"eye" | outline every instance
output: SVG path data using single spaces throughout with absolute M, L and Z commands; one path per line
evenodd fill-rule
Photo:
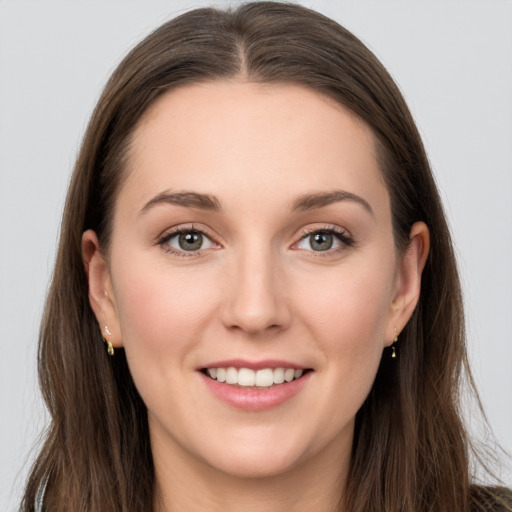
M 328 250 L 332 248 L 335 241 L 334 235 L 332 233 L 322 232 L 319 232 L 306 236 L 301 242 L 305 243 L 306 247 L 304 248 L 310 249 L 316 251 L 324 251 Z
M 194 252 L 214 247 L 216 244 L 206 235 L 202 232 L 194 229 L 186 228 L 188 229 L 181 229 L 167 234 L 160 240 L 160 244 L 169 250 L 180 253 L 187 252 Z
M 353 239 L 344 231 L 333 230 L 335 229 L 327 229 L 315 230 L 302 237 L 296 245 L 295 248 L 304 250 L 308 250 L 316 252 L 324 252 L 339 249 L 345 246 L 350 246 L 354 244 Z

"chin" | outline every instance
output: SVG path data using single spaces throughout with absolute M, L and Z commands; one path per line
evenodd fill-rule
M 205 460 L 210 467 L 220 472 L 234 477 L 259 479 L 279 476 L 294 470 L 307 459 L 306 448 L 302 443 L 288 443 L 281 441 L 259 439 L 249 442 L 244 440 L 237 446 L 232 443 L 224 449 L 215 453 L 210 452 Z
M 246 479 L 263 479 L 277 477 L 294 470 L 297 466 L 299 462 L 286 459 L 280 460 L 275 460 L 275 456 L 273 456 L 274 461 L 267 457 L 264 461 L 261 456 L 252 458 L 244 457 L 236 458 L 231 456 L 228 460 L 218 461 L 215 465 L 211 465 L 212 468 L 219 472 L 232 477 Z

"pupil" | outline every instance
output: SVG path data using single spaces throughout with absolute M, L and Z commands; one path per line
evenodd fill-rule
M 312 236 L 311 245 L 312 249 L 319 251 L 325 251 L 331 248 L 333 244 L 333 235 L 328 233 L 317 233 Z
M 179 242 L 180 248 L 186 251 L 192 251 L 200 249 L 202 245 L 202 234 L 195 232 L 190 232 L 188 233 L 184 233 L 179 236 Z

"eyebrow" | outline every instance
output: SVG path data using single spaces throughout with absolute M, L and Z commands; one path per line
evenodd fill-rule
M 293 201 L 292 206 L 292 210 L 302 210 L 304 211 L 324 207 L 337 202 L 344 201 L 349 201 L 358 203 L 373 216 L 375 216 L 373 210 L 368 202 L 358 195 L 342 190 L 334 190 L 327 192 L 321 192 L 310 194 L 305 194 L 300 196 Z
M 214 195 L 191 192 L 189 191 L 172 193 L 167 191 L 159 194 L 146 203 L 138 214 L 143 214 L 158 205 L 167 204 L 199 209 L 207 211 L 218 212 L 222 210 L 219 200 Z M 337 202 L 346 201 L 352 201 L 358 203 L 374 217 L 374 213 L 369 203 L 358 195 L 345 191 L 337 190 L 326 192 L 321 192 L 301 195 L 292 202 L 292 211 L 300 210 L 305 211 L 324 207 Z
M 216 197 L 211 195 L 193 192 L 178 192 L 172 193 L 167 191 L 159 194 L 146 203 L 139 213 L 140 214 L 146 213 L 148 211 L 158 205 L 167 204 L 199 209 L 208 211 L 217 212 L 221 210 L 220 202 Z

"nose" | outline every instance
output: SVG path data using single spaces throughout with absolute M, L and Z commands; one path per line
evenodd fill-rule
M 273 331 L 279 331 L 284 329 L 289 325 L 291 317 L 282 265 L 276 257 L 272 257 L 271 251 L 248 251 L 239 257 L 229 278 L 225 301 L 223 306 L 222 319 L 225 326 L 231 330 L 239 330 L 252 335 Z

